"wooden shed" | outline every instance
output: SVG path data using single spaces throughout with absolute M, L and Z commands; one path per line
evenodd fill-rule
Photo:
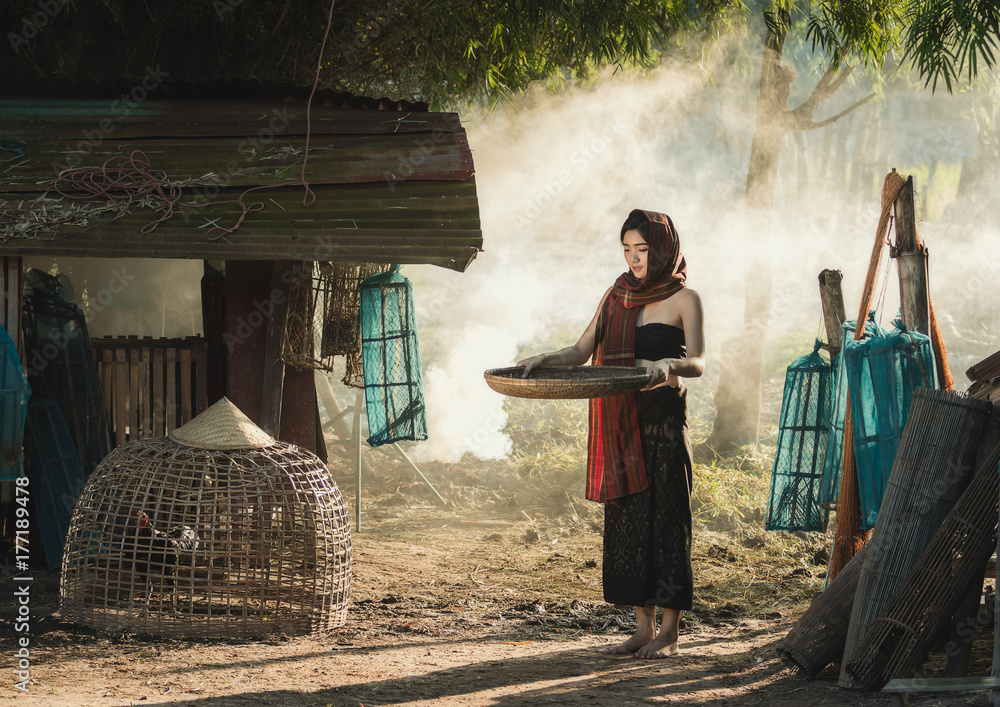
M 175 85 L 146 76 L 140 81 L 86 90 L 32 88 L 35 95 L 0 97 L 0 324 L 17 337 L 24 258 L 41 256 L 106 258 L 193 259 L 204 261 L 202 292 L 202 340 L 101 342 L 97 350 L 106 395 L 128 401 L 131 425 L 117 418 L 108 399 L 113 441 L 153 436 L 181 424 L 223 395 L 274 436 L 322 454 L 313 373 L 285 366 L 276 357 L 288 287 L 307 263 L 330 261 L 430 264 L 463 272 L 483 247 L 473 163 L 466 134 L 457 114 L 427 111 L 427 105 L 319 91 L 307 111 L 307 89 L 237 82 Z M 185 376 L 187 386 L 167 385 L 167 376 Z M 149 423 L 162 411 L 161 429 Z

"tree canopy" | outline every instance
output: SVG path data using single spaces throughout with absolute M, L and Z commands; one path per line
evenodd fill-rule
M 910 18 L 906 46 L 906 56 L 911 59 L 921 75 L 935 89 L 939 81 L 943 81 L 950 92 L 956 82 L 963 74 L 970 82 L 977 76 L 980 60 L 990 69 L 994 64 L 994 49 L 1000 33 L 1000 5 L 994 2 L 966 2 L 962 0 L 930 0 L 917 4 Z
M 737 27 L 763 10 L 773 34 L 780 34 L 781 24 L 806 17 L 809 40 L 838 66 L 847 59 L 878 66 L 889 51 L 901 48 L 930 85 L 943 81 L 949 90 L 960 77 L 974 78 L 982 62 L 992 67 L 994 46 L 1000 33 L 1000 8 L 994 3 L 968 3 L 963 0 L 813 0 L 809 2 L 722 0 L 690 3 L 679 0 L 554 0 L 462 2 L 455 0 L 335 0 L 319 85 L 366 95 L 450 103 L 458 99 L 493 97 L 524 88 L 530 81 L 556 76 L 581 76 L 600 66 L 652 63 L 679 38 L 724 24 Z M 2 83 L 28 85 L 43 78 L 83 84 L 143 76 L 156 63 L 175 80 L 192 81 L 236 78 L 312 85 L 331 5 L 330 0 L 169 0 L 146 4 L 131 0 L 8 0 L 0 10 Z
M 534 0 L 530 2 L 430 0 L 336 0 L 320 78 L 321 87 L 369 95 L 437 102 L 498 95 L 556 74 L 586 74 L 593 66 L 648 62 L 681 30 L 705 27 L 737 5 L 731 0 L 693 4 L 672 0 Z M 144 75 L 147 65 L 159 63 L 172 79 L 188 81 L 241 78 L 312 85 L 330 8 L 330 0 L 177 0 L 146 4 L 125 0 L 11 0 L 0 13 L 0 27 L 9 28 L 0 55 L 7 76 L 23 83 L 48 77 L 90 83 Z

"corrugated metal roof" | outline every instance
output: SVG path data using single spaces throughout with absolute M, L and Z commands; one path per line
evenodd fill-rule
M 0 98 L 0 217 L 0 254 L 248 259 L 348 259 L 374 262 L 431 263 L 463 271 L 482 247 L 473 161 L 465 132 L 456 114 L 427 112 L 394 102 L 385 110 L 316 105 L 311 109 L 309 155 L 305 176 L 317 199 L 305 207 L 300 173 L 307 131 L 305 104 L 278 101 L 145 100 L 140 102 L 100 99 Z M 171 218 L 149 228 L 166 213 L 155 193 L 131 203 L 124 214 L 111 208 L 111 201 L 71 200 L 56 191 L 56 177 L 66 169 L 98 167 L 110 159 L 120 163 L 139 150 L 161 179 L 179 189 L 180 203 L 202 202 L 199 207 L 175 207 Z M 232 228 L 244 212 L 242 202 L 255 205 L 235 232 L 225 235 L 217 227 Z M 83 194 L 61 182 L 65 194 Z

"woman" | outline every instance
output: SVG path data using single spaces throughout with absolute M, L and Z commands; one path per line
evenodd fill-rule
M 671 218 L 661 213 L 634 210 L 621 228 L 621 240 L 628 269 L 605 294 L 595 316 L 576 345 L 522 360 L 525 378 L 537 366 L 582 365 L 593 357 L 593 365 L 640 366 L 651 370 L 651 381 L 638 393 L 590 400 L 587 499 L 606 503 L 603 560 L 604 598 L 610 603 L 635 605 L 638 627 L 633 637 L 608 650 L 613 653 L 632 653 L 641 658 L 662 658 L 678 652 L 678 631 L 682 611 L 691 608 L 693 587 L 690 557 L 691 531 L 690 495 L 692 476 L 691 449 L 686 410 L 686 391 L 679 379 L 698 377 L 704 373 L 704 340 L 700 297 L 685 285 L 686 265 Z M 657 631 L 656 607 L 663 607 L 662 621 Z

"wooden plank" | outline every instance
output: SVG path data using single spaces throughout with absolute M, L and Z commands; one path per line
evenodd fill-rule
M 129 380 L 128 399 L 129 417 L 128 440 L 134 440 L 139 439 L 139 417 L 140 395 L 140 361 L 139 350 L 132 349 L 128 352 L 129 356 Z
M 140 374 L 141 420 L 140 424 L 141 428 L 141 438 L 149 438 L 153 436 L 152 432 L 151 401 L 151 352 L 149 347 L 145 346 L 141 350 L 140 354 L 141 366 Z
M 963 677 L 929 678 L 897 678 L 889 681 L 882 689 L 882 693 L 925 692 L 954 692 L 989 689 L 1000 689 L 1000 677 L 990 676 L 967 676 Z
M 115 428 L 114 407 L 113 401 L 114 379 L 114 350 L 105 345 L 100 348 L 101 376 L 104 402 L 107 418 L 112 430 Z
M 842 289 L 842 273 L 838 270 L 825 269 L 820 273 L 819 278 L 820 293 L 828 344 L 831 358 L 837 355 L 842 347 L 843 335 L 842 325 L 846 318 Z
M 190 349 L 186 349 L 179 350 L 179 364 L 181 403 L 180 412 L 180 424 L 184 424 L 192 419 L 192 357 Z
M 119 446 L 126 441 L 127 412 L 128 366 L 125 348 L 116 348 L 115 353 L 115 381 L 114 388 L 115 412 L 114 417 L 115 445 Z
M 907 329 L 929 335 L 929 305 L 927 267 L 927 251 L 920 243 L 917 235 L 913 177 L 909 176 L 894 202 L 895 231 L 897 240 L 894 253 L 898 261 L 901 315 L 902 320 Z
M 158 348 L 152 351 L 153 358 L 152 371 L 153 399 L 152 426 L 152 436 L 157 437 L 165 435 L 165 417 L 164 376 L 165 372 L 164 351 Z
M 914 195 L 915 187 L 913 177 L 908 176 L 894 203 L 895 232 L 897 237 L 896 248 L 901 252 L 911 252 L 917 250 L 918 244 Z
M 116 128 L 106 141 L 111 145 L 124 139 L 135 140 L 146 137 L 175 139 L 185 136 L 220 137 L 257 135 L 265 127 L 282 135 L 304 135 L 307 127 L 304 96 L 289 95 L 297 103 L 284 100 L 202 100 L 187 98 L 165 100 L 150 98 L 143 102 L 142 110 L 123 115 L 108 99 L 53 98 L 49 99 L 9 97 L 0 101 L 0 113 L 9 127 L 35 134 L 39 123 L 44 123 L 51 132 L 77 144 L 82 131 L 93 129 L 102 119 L 110 120 Z M 453 112 L 426 111 L 426 106 L 399 101 L 381 107 L 370 99 L 331 93 L 329 99 L 322 90 L 317 95 L 310 112 L 310 129 L 316 135 L 350 135 L 405 134 L 411 132 L 464 132 L 459 115 Z
M 165 353 L 165 366 L 166 370 L 165 383 L 166 387 L 165 394 L 165 406 L 166 434 L 172 432 L 177 426 L 177 402 L 176 398 L 177 366 L 177 348 L 168 348 Z
M 14 343 L 23 360 L 24 354 L 21 330 L 22 292 L 22 280 L 23 264 L 21 256 L 5 256 L 0 262 L 0 307 L 0 326 L 3 326 Z
M 195 417 L 207 408 L 208 353 L 206 346 L 194 351 L 193 355 L 195 379 L 195 392 L 194 411 Z
M 306 169 L 306 178 L 311 185 L 365 183 L 423 180 L 458 181 L 470 178 L 474 171 L 472 154 L 464 134 L 432 136 L 424 134 L 398 135 L 392 136 L 314 136 L 310 141 L 310 157 Z M 225 139 L 171 139 L 169 149 L 149 156 L 153 168 L 165 173 L 167 180 L 180 181 L 194 178 L 202 184 L 187 189 L 215 192 L 212 181 L 224 180 L 227 186 L 249 187 L 262 185 L 299 183 L 305 138 L 292 137 L 282 140 L 281 146 L 287 148 L 283 153 L 272 152 L 263 160 L 261 154 L 245 151 L 246 139 L 242 136 Z M 52 163 L 63 163 L 75 144 L 64 140 L 45 140 L 33 145 L 31 158 L 21 160 L 17 169 L 6 173 L 3 190 L 12 193 L 36 191 L 39 183 L 53 180 Z M 102 151 L 101 158 L 94 161 L 97 165 L 112 155 Z M 124 151 L 117 156 L 128 158 Z

